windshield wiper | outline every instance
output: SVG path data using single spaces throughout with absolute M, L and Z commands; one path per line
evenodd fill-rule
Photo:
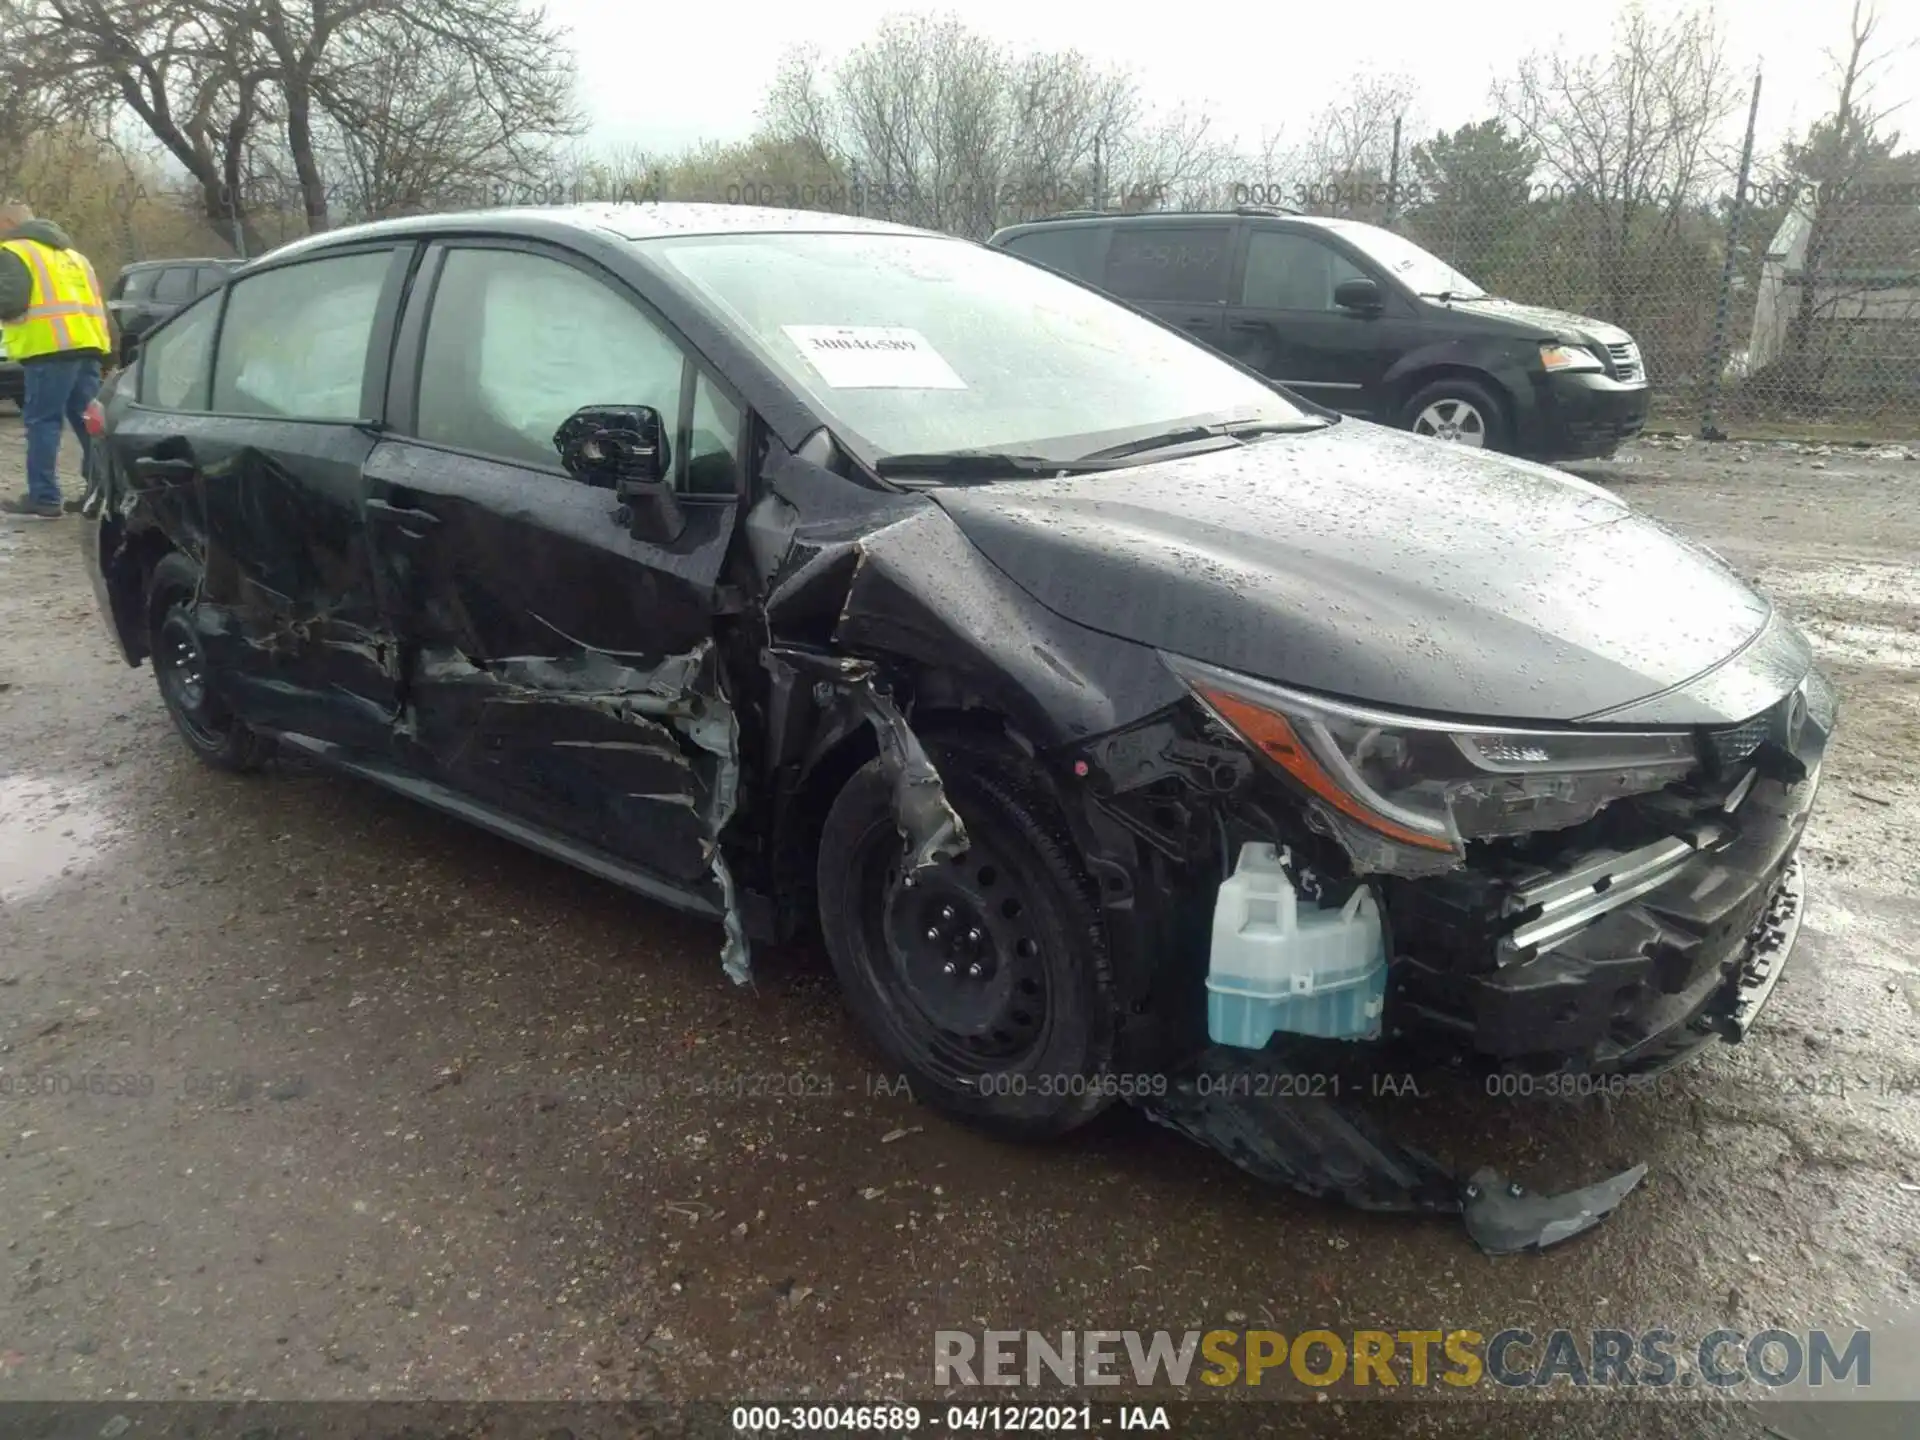
M 909 453 L 880 457 L 875 463 L 875 470 L 883 478 L 913 477 L 948 480 L 981 480 L 1014 476 L 1051 476 L 1109 468 L 1082 460 L 1068 461 L 1054 460 L 1035 455 L 978 450 L 958 450 L 947 452 Z
M 1473 294 L 1450 289 L 1439 292 L 1421 292 L 1422 298 L 1430 298 L 1442 303 L 1449 303 L 1456 300 L 1474 300 L 1488 298 L 1484 292 Z
M 1324 428 L 1327 422 L 1320 420 L 1248 422 L 1177 427 L 1148 437 L 1103 448 L 1079 457 L 1080 462 L 1096 462 L 1121 458 L 1159 449 L 1211 439 L 1237 439 L 1260 434 L 1299 433 Z

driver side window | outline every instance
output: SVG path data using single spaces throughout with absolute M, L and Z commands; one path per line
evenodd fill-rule
M 1249 235 L 1241 304 L 1249 308 L 1321 312 L 1335 311 L 1333 297 L 1336 287 L 1346 280 L 1370 278 L 1341 254 L 1312 236 L 1292 231 L 1255 230 Z
M 547 256 L 494 248 L 452 249 L 445 258 L 426 332 L 418 399 L 417 432 L 422 439 L 530 466 L 560 468 L 552 437 L 563 421 L 585 404 L 648 405 L 660 412 L 669 435 L 677 434 L 683 387 L 691 368 L 681 348 L 632 303 L 580 269 Z M 730 459 L 738 425 L 717 436 L 696 404 L 696 428 L 709 451 L 718 445 Z M 685 489 L 689 447 L 682 439 L 673 460 L 676 485 Z

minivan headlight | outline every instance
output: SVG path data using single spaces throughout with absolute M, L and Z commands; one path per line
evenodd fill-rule
M 1212 715 L 1301 786 L 1339 831 L 1350 825 L 1436 857 L 1461 854 L 1466 840 L 1562 828 L 1588 818 L 1615 798 L 1658 790 L 1686 776 L 1700 761 L 1691 732 L 1511 729 L 1403 715 L 1327 700 L 1164 652 L 1163 659 Z
M 1542 343 L 1540 347 L 1541 362 L 1548 372 L 1577 371 L 1604 371 L 1604 365 L 1599 356 L 1592 351 L 1577 345 L 1550 343 Z

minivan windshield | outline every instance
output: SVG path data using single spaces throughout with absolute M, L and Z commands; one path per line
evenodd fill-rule
M 918 234 L 843 232 L 714 235 L 646 241 L 646 250 L 688 282 L 765 361 L 834 421 L 835 432 L 869 460 L 986 451 L 1065 463 L 1159 434 L 1211 425 L 1315 429 L 1326 423 L 1262 382 L 1193 342 L 1037 265 L 962 240 Z
M 1488 293 L 1459 271 L 1413 242 L 1386 229 L 1358 222 L 1323 222 L 1418 294 L 1429 298 L 1472 299 L 1488 298 Z

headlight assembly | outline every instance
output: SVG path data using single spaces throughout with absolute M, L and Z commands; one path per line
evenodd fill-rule
M 1550 372 L 1587 371 L 1603 371 L 1605 366 L 1596 353 L 1579 345 L 1551 343 L 1541 343 L 1540 354 L 1543 367 Z
M 1212 715 L 1307 790 L 1339 831 L 1350 825 L 1436 858 L 1460 855 L 1467 840 L 1562 828 L 1587 818 L 1615 798 L 1659 790 L 1694 770 L 1699 758 L 1692 733 L 1506 729 L 1402 715 L 1322 699 L 1181 657 L 1162 657 Z

